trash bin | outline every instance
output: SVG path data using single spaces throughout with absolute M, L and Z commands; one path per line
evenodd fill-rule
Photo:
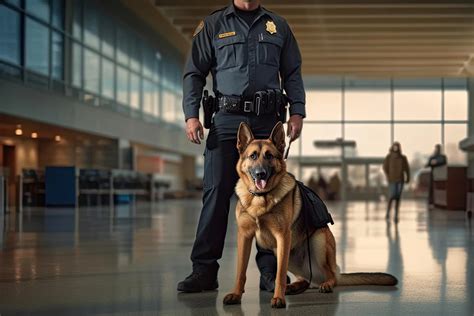
M 45 202 L 46 206 L 69 206 L 74 207 L 76 204 L 76 167 L 46 167 L 45 174 Z

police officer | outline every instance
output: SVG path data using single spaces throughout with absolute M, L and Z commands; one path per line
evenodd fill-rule
M 236 147 L 237 130 L 242 121 L 250 125 L 256 138 L 268 138 L 274 125 L 281 118 L 270 101 L 261 105 L 257 97 L 265 93 L 269 100 L 282 89 L 286 92 L 289 108 L 288 133 L 292 141 L 300 135 L 305 114 L 305 94 L 301 74 L 301 58 L 298 46 L 293 34 L 287 23 L 283 18 L 260 6 L 260 0 L 235 0 L 230 5 L 214 12 L 198 25 L 194 33 L 191 51 L 185 67 L 183 82 L 183 106 L 186 122 L 186 133 L 191 142 L 199 144 L 204 137 L 203 128 L 199 119 L 200 102 L 207 76 L 211 71 L 217 108 L 206 142 L 204 157 L 204 175 L 203 204 L 191 257 L 193 264 L 193 272 L 183 281 L 178 284 L 178 291 L 193 292 L 216 289 L 218 285 L 217 280 L 218 265 L 217 260 L 221 258 L 227 226 L 230 200 L 238 177 L 235 167 L 239 157 Z M 258 248 L 256 260 L 261 273 L 260 288 L 264 290 L 273 291 L 276 271 L 276 259 L 272 252 Z

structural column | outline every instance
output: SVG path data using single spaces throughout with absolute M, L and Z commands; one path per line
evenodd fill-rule
M 470 77 L 467 82 L 468 98 L 468 136 L 467 134 L 469 144 L 472 144 L 472 140 L 474 139 L 474 77 Z M 470 178 L 474 177 L 474 154 L 473 149 L 470 145 L 468 148 L 462 148 L 467 149 L 468 159 L 468 177 Z
M 474 137 L 474 77 L 470 77 L 467 82 L 468 94 L 468 136 L 470 137 Z

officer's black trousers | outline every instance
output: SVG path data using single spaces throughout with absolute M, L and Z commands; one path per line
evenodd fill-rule
M 239 156 L 236 146 L 236 138 L 239 124 L 242 120 L 250 125 L 256 138 L 268 138 L 277 119 L 273 115 L 256 117 L 255 115 L 239 115 L 224 113 L 217 113 L 214 119 L 214 124 L 207 139 L 204 155 L 204 175 L 203 204 L 191 257 L 193 264 L 193 270 L 202 271 L 216 276 L 219 266 L 217 262 L 222 256 L 227 227 L 230 203 L 238 177 L 236 170 L 236 166 Z M 276 259 L 272 251 L 261 249 L 257 246 L 258 252 L 256 258 L 258 266 L 261 272 L 276 273 Z

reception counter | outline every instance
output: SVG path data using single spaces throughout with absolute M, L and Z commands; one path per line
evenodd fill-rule
M 434 188 L 434 203 L 436 207 L 448 210 L 466 210 L 467 192 L 467 188 L 468 184 L 467 179 L 467 167 L 463 166 L 451 166 L 442 166 L 434 168 L 433 174 Z

